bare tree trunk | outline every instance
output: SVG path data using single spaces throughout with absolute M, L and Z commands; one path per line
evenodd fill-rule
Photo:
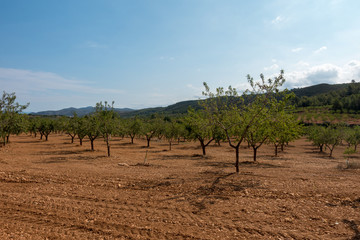
M 91 151 L 94 151 L 94 143 L 93 143 L 95 139 L 90 138 L 92 139 L 90 139 L 91 145 Z
M 257 150 L 258 148 L 257 147 L 253 147 L 253 153 L 254 153 L 253 157 L 253 161 L 256 162 L 257 160 Z
M 235 165 L 236 169 L 236 173 L 239 173 L 239 149 L 240 145 L 237 145 L 235 149 L 236 149 L 236 160 Z

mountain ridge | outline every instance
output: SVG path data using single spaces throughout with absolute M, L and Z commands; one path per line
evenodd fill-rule
M 140 109 L 139 110 L 128 108 L 115 108 L 114 110 L 122 117 L 128 118 L 137 116 L 142 117 L 149 116 L 153 114 L 160 114 L 173 115 L 185 113 L 189 107 L 196 109 L 200 109 L 199 102 L 200 100 L 187 100 L 185 101 L 181 101 L 174 104 L 169 105 L 165 107 L 156 107 Z M 352 83 L 332 84 L 323 83 L 301 88 L 296 88 L 289 90 L 292 92 L 298 97 L 309 97 L 313 96 L 343 89 L 350 85 Z M 89 106 L 88 107 L 78 108 L 71 107 L 58 110 L 45 111 L 30 113 L 30 115 L 43 116 L 73 116 L 75 112 L 78 116 L 82 116 L 93 113 L 95 111 L 95 107 Z

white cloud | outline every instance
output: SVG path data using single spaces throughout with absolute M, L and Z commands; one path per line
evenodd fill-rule
M 100 88 L 88 86 L 92 84 L 89 82 L 74 80 L 67 79 L 61 76 L 54 73 L 48 72 L 37 72 L 28 70 L 18 69 L 4 68 L 0 68 L 0 84 L 2 88 L 8 91 L 23 92 L 45 92 L 51 90 L 63 90 L 71 92 L 75 92 L 95 94 L 104 93 L 122 93 L 122 91 L 111 89 Z
M 278 16 L 270 22 L 273 24 L 278 24 L 284 21 L 284 18 L 282 16 Z
M 319 53 L 324 51 L 328 49 L 327 48 L 326 46 L 323 46 L 313 52 L 316 54 L 320 54 Z
M 265 71 L 272 70 L 274 70 L 279 69 L 279 65 L 277 64 L 272 64 L 271 66 L 267 67 L 264 68 Z
M 299 67 L 309 67 L 310 65 L 310 64 L 304 61 L 299 61 L 296 65 Z
M 290 50 L 293 52 L 299 52 L 304 49 L 302 48 L 295 48 Z
M 303 87 L 323 83 L 333 84 L 340 83 L 349 83 L 353 79 L 356 81 L 360 81 L 360 61 L 354 60 L 342 66 L 338 66 L 334 64 L 325 64 L 314 66 L 309 68 L 304 65 L 304 70 L 290 72 L 285 74 L 286 84 L 285 82 L 286 87 L 290 88 L 299 87 Z

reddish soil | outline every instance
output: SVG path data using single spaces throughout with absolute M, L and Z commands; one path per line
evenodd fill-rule
M 144 148 L 146 141 L 137 138 L 132 146 L 129 139 L 115 139 L 112 143 L 112 157 L 106 157 L 105 144 L 100 139 L 95 142 L 96 152 L 89 151 L 89 142 L 85 141 L 82 147 L 78 143 L 70 144 L 70 138 L 65 135 L 50 135 L 47 142 L 28 136 L 12 136 L 10 145 L 0 148 L 0 239 L 223 239 L 360 239 L 360 169 L 337 169 L 338 165 L 346 163 L 343 153 L 345 145 L 335 149 L 334 159 L 321 154 L 308 142 L 303 139 L 291 144 L 277 157 L 273 157 L 273 150 L 269 145 L 259 149 L 258 164 L 252 163 L 252 151 L 242 147 L 240 173 L 234 174 L 234 150 L 224 143 L 220 146 L 208 146 L 207 157 L 202 157 L 198 143 L 186 142 L 174 145 L 170 152 L 166 142 L 152 141 L 150 149 Z M 355 154 L 349 161 L 360 162 L 360 154 Z M 143 164 L 147 150 L 147 164 Z M 129 166 L 118 166 L 124 162 Z

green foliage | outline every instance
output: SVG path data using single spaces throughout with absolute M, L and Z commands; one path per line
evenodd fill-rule
M 4 91 L 0 100 L 0 136 L 4 144 L 9 143 L 9 136 L 12 134 L 18 134 L 26 130 L 27 126 L 27 119 L 20 113 L 27 108 L 29 104 L 24 105 L 20 105 L 20 104 L 16 102 L 16 97 L 15 93 L 7 93 Z
M 114 102 L 113 101 L 111 105 L 105 101 L 104 103 L 100 102 L 96 104 L 96 111 L 93 117 L 97 120 L 98 124 L 98 130 L 104 139 L 107 145 L 107 154 L 110 158 L 111 153 L 110 150 L 110 145 L 111 135 L 115 132 L 116 128 L 116 117 L 113 106 Z
M 184 120 L 185 122 L 185 126 L 188 132 L 188 139 L 197 140 L 199 141 L 202 148 L 202 151 L 203 155 L 206 155 L 206 148 L 215 138 L 215 131 L 219 131 L 220 129 L 215 127 L 217 126 L 212 122 L 211 118 L 208 114 L 208 112 L 201 110 L 195 111 L 194 109 L 190 108 L 189 107 L 188 113 Z M 221 136 L 219 132 L 218 135 L 220 135 Z
M 289 100 L 294 96 L 287 91 L 280 92 L 279 89 L 283 84 L 285 80 L 283 75 L 284 73 L 282 70 L 279 75 L 273 79 L 266 79 L 262 74 L 260 75 L 261 81 L 256 83 L 253 78 L 248 75 L 247 79 L 252 89 L 246 91 L 243 95 L 239 96 L 237 90 L 229 86 L 227 90 L 221 87 L 217 88 L 215 93 L 212 93 L 206 83 L 204 83 L 205 89 L 203 93 L 207 98 L 204 102 L 203 106 L 209 117 L 213 123 L 221 127 L 225 133 L 230 146 L 235 149 L 236 159 L 235 164 L 236 172 L 239 172 L 239 146 L 251 130 L 252 127 L 263 122 L 262 119 L 275 119 L 281 115 L 287 116 L 285 113 L 290 104 Z M 271 134 L 277 134 L 275 138 L 273 135 L 272 139 L 279 139 L 278 131 L 282 130 L 281 125 L 283 122 Z
M 45 140 L 48 141 L 48 137 L 52 131 L 53 132 L 55 129 L 55 121 L 53 119 L 47 118 L 41 118 L 39 121 L 39 123 L 38 130 L 41 136 L 41 140 L 43 136 L 45 136 Z

